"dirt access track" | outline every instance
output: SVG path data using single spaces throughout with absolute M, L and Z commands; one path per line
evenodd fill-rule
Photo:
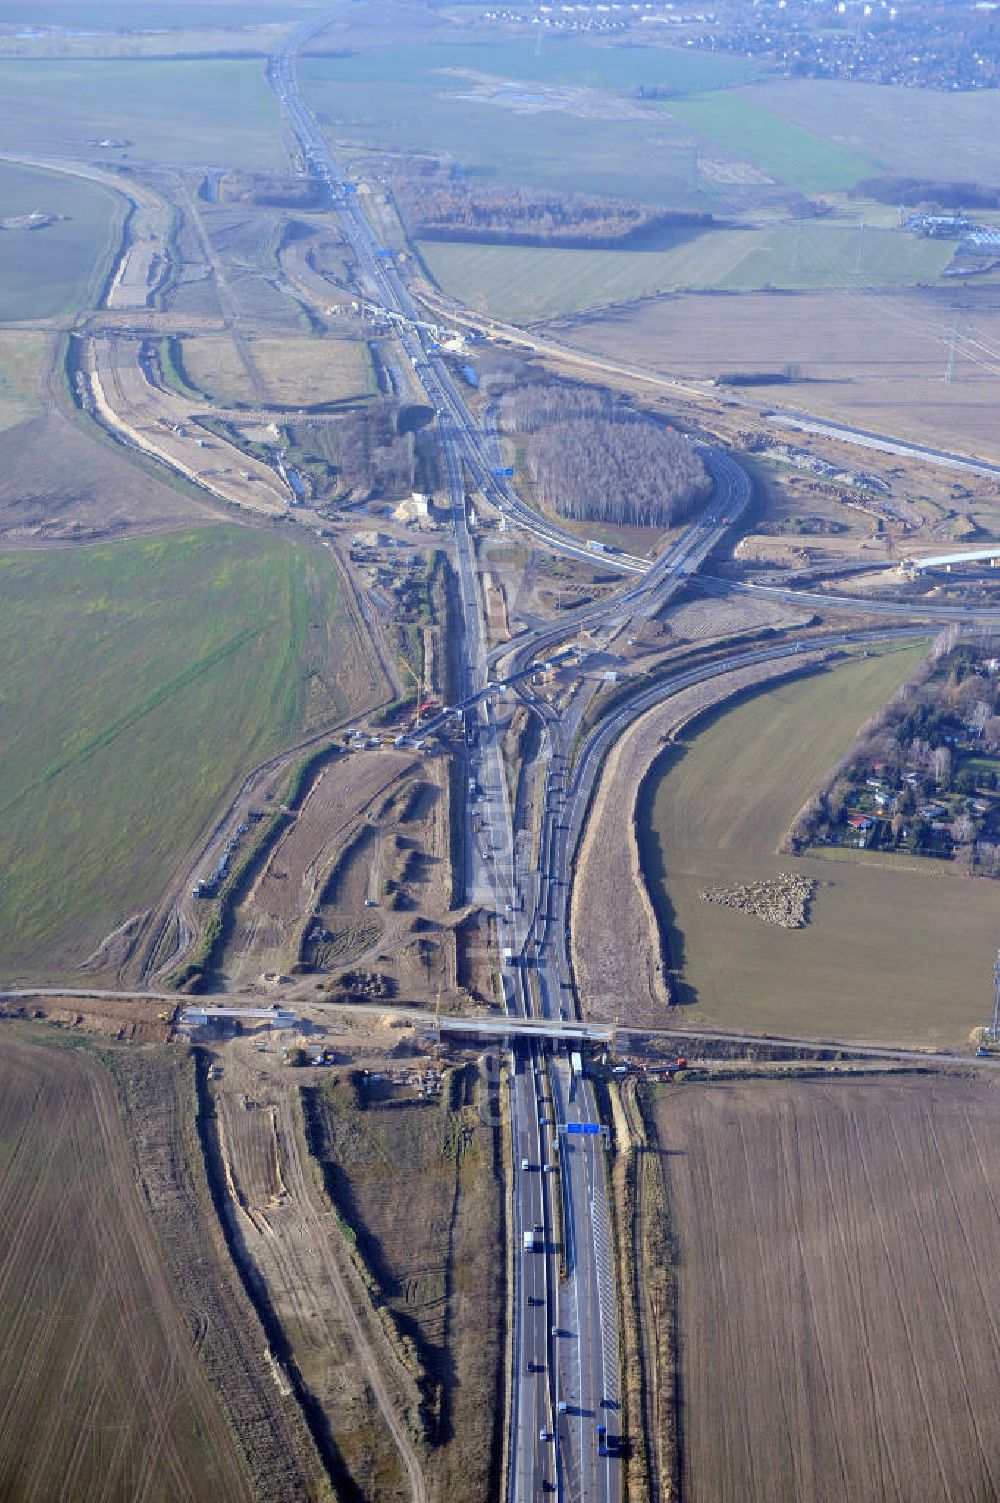
M 321 1188 L 305 1142 L 298 1086 L 292 1072 L 278 1073 L 257 1067 L 254 1053 L 227 1047 L 223 1077 L 212 1084 L 218 1145 L 228 1191 L 226 1210 L 238 1256 L 266 1286 L 269 1301 L 285 1332 L 293 1359 L 329 1427 L 328 1467 L 347 1497 L 360 1484 L 363 1496 L 427 1503 L 421 1461 L 408 1432 L 408 1417 L 420 1406 L 416 1385 L 395 1354 L 348 1252 L 341 1228 Z
M 291 494 L 275 470 L 199 426 L 197 416 L 205 407 L 166 389 L 149 378 L 150 367 L 140 341 L 110 333 L 89 339 L 82 367 L 92 414 L 113 434 L 149 454 L 220 499 L 257 513 L 272 516 L 286 514 Z
M 571 908 L 572 959 L 584 1017 L 634 1024 L 662 1024 L 664 1011 L 672 1002 L 658 921 L 643 880 L 636 830 L 636 805 L 640 783 L 663 746 L 696 716 L 747 690 L 815 667 L 827 658 L 825 651 L 798 654 L 792 666 L 785 660 L 753 665 L 688 688 L 640 717 L 616 742 L 600 774 L 577 857 Z M 628 991 L 623 991 L 622 977 L 629 977 Z
M 297 960 L 302 929 L 319 902 L 332 866 L 360 827 L 368 811 L 394 785 L 419 764 L 413 755 L 390 750 L 342 754 L 320 772 L 288 830 L 280 837 L 238 911 L 236 929 L 226 965 L 231 980 L 243 983 L 254 981 L 261 971 L 287 971 Z

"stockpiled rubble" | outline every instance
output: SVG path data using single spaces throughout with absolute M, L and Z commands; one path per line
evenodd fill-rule
M 699 894 L 703 900 L 730 907 L 766 922 L 788 928 L 801 928 L 808 922 L 810 904 L 816 885 L 815 881 L 796 874 L 781 872 L 776 878 L 726 887 L 714 887 Z

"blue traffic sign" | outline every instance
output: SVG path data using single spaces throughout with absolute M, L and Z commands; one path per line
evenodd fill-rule
M 514 475 L 514 467 L 507 467 L 505 468 L 498 468 L 493 470 L 492 473 L 494 477 L 509 477 Z
M 566 1124 L 566 1130 L 567 1134 L 597 1135 L 601 1132 L 600 1124 L 587 1122 L 583 1123 L 570 1122 Z

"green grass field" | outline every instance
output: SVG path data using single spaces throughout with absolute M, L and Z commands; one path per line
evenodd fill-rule
M 86 142 L 110 137 L 129 141 L 127 149 L 104 151 L 108 164 L 152 161 L 254 168 L 280 168 L 287 164 L 285 127 L 264 79 L 260 61 L 236 59 L 186 61 L 181 60 L 81 60 L 0 60 L 0 136 L 6 149 L 90 159 L 95 151 Z
M 948 93 L 940 90 L 887 88 L 873 83 L 833 80 L 774 80 L 758 83 L 745 95 L 754 105 L 812 135 L 823 138 L 872 162 L 872 170 L 949 181 L 1000 182 L 1000 95 L 994 90 Z
M 38 386 L 48 347 L 50 337 L 33 331 L 0 329 L 0 431 L 12 427 L 39 410 L 42 404 Z
M 213 526 L 154 539 L 87 548 L 0 556 L 0 871 L 0 952 L 4 976 L 60 974 L 124 918 L 154 899 L 180 853 L 194 840 L 224 795 L 254 763 L 299 738 L 316 717 L 325 722 L 350 708 L 358 644 L 342 606 L 336 572 L 327 558 L 234 526 Z
M 755 76 L 759 70 L 749 61 L 734 57 L 656 46 L 609 46 L 566 37 L 549 37 L 541 46 L 537 38 L 453 45 L 430 44 L 421 48 L 387 48 L 306 60 L 304 77 L 317 82 L 411 85 L 438 80 L 438 86 L 461 87 L 447 79 L 446 69 L 547 85 L 571 85 L 632 94 L 641 86 L 673 90 L 678 94 L 735 86 Z
M 657 240 L 658 249 L 614 251 L 419 242 L 419 250 L 430 273 L 443 289 L 467 305 L 503 319 L 530 322 L 669 291 L 860 288 L 911 284 L 935 280 L 951 258 L 954 246 L 886 230 L 822 222 L 804 221 L 800 227 L 787 225 L 759 230 L 666 231 Z
M 764 692 L 702 724 L 664 762 L 647 788 L 643 824 L 648 871 L 668 940 L 688 1023 L 832 1037 L 962 1043 L 992 1008 L 992 969 L 997 943 L 998 892 L 990 881 L 964 879 L 952 865 L 839 850 L 799 859 L 774 853 L 796 812 L 845 750 L 858 727 L 914 668 L 924 649 L 907 646 Z M 819 882 L 807 928 L 787 931 L 699 898 L 706 887 L 767 878 L 784 869 L 813 877 Z
M 67 216 L 58 222 L 36 229 L 0 229 L 0 321 L 46 318 L 82 305 L 109 248 L 113 229 L 123 212 L 124 201 L 102 186 L 82 179 L 0 162 L 0 219 L 40 212 Z
M 696 181 L 691 133 L 651 106 L 638 118 L 600 120 L 562 108 L 531 112 L 470 98 L 475 86 L 469 79 L 428 71 L 423 52 L 397 66 L 398 78 L 391 73 L 392 54 L 364 54 L 360 57 L 306 59 L 302 67 L 303 91 L 331 141 L 355 147 L 371 147 L 399 153 L 429 152 L 453 158 L 471 180 L 621 196 L 679 207 L 711 208 L 716 198 Z M 494 63 L 471 56 L 450 66 L 477 66 L 496 74 L 506 60 L 506 49 L 499 47 Z M 386 71 L 359 78 L 368 58 L 375 58 Z
M 669 103 L 665 108 L 673 118 L 772 176 L 779 182 L 807 193 L 820 193 L 847 189 L 874 170 L 871 159 L 792 124 L 753 102 L 752 95 L 732 92 L 710 92 L 693 99 Z

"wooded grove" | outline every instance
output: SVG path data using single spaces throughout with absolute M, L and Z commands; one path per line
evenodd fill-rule
M 684 436 L 615 401 L 609 393 L 590 387 L 554 383 L 521 385 L 504 395 L 502 406 L 505 425 L 522 437 L 528 467 L 543 502 L 567 518 L 630 526 L 663 527 L 682 521 L 708 492 L 710 482 L 701 459 Z

